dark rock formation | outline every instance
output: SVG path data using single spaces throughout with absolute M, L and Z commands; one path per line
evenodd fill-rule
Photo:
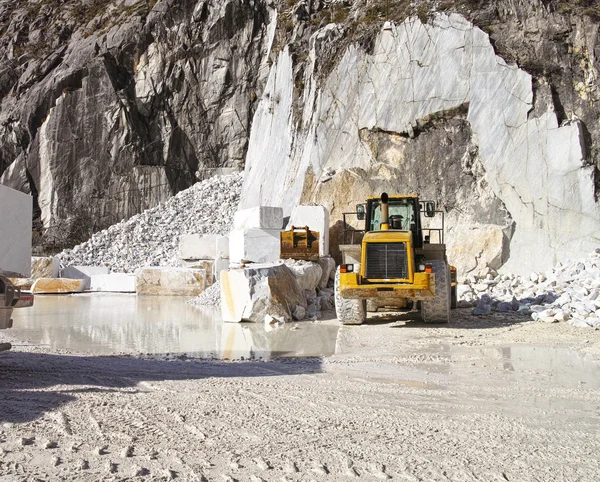
M 122 2 L 93 0 L 83 7 L 79 1 L 44 0 L 33 5 L 27 2 L 4 2 L 0 7 L 3 34 L 0 55 L 4 59 L 0 77 L 1 112 L 0 117 L 0 170 L 2 183 L 35 195 L 38 223 L 46 249 L 66 247 L 88 238 L 92 233 L 155 204 L 220 169 L 240 170 L 243 166 L 256 91 L 260 90 L 269 46 L 268 25 L 271 13 L 264 4 L 235 0 L 221 2 L 197 1 Z

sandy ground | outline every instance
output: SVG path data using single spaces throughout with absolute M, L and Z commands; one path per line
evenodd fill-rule
M 407 320 L 407 316 L 374 315 L 368 325 L 338 329 L 334 356 L 263 361 L 228 361 L 189 359 L 166 360 L 161 356 L 103 356 L 68 353 L 39 346 L 19 346 L 0 356 L 0 480 L 202 480 L 231 481 L 287 480 L 514 481 L 600 481 L 600 361 L 600 332 L 526 321 L 524 317 L 472 317 L 467 310 L 457 310 L 450 326 L 433 326 Z M 11 340 L 10 330 L 0 331 L 0 341 Z

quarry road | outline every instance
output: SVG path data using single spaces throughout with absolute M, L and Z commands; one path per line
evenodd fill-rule
M 600 466 L 597 454 L 600 443 L 600 332 L 580 329 L 564 324 L 535 323 L 514 315 L 473 317 L 468 309 L 455 311 L 450 326 L 425 325 L 407 315 L 375 313 L 366 325 L 339 327 L 333 318 L 319 323 L 297 323 L 274 329 L 256 325 L 247 330 L 229 332 L 213 320 L 212 342 L 216 356 L 209 359 L 174 352 L 109 355 L 91 350 L 84 353 L 29 340 L 23 331 L 2 330 L 0 340 L 14 343 L 13 350 L 0 355 L 0 480 L 151 480 L 280 481 L 338 480 L 465 481 L 600 481 Z M 328 354 L 306 357 L 276 347 L 303 333 Z M 264 347 L 265 360 L 229 359 L 225 347 L 243 347 L 229 353 L 253 353 L 248 341 L 233 343 L 248 330 L 254 347 Z M 275 358 L 292 353 L 292 358 Z

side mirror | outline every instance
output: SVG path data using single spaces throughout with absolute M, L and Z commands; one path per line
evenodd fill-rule
M 365 208 L 364 204 L 357 204 L 356 208 L 357 218 L 359 220 L 364 220 L 365 218 Z
M 435 202 L 431 201 L 426 201 L 425 204 L 425 217 L 434 217 L 435 215 Z

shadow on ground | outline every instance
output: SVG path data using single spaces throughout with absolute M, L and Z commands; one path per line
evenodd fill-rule
M 78 393 L 91 391 L 102 392 L 118 392 L 126 396 L 145 391 L 137 387 L 140 382 L 151 382 L 174 380 L 198 380 L 217 377 L 272 377 L 284 375 L 312 374 L 321 372 L 321 358 L 281 359 L 268 362 L 254 361 L 231 362 L 203 360 L 176 360 L 170 361 L 119 356 L 81 356 L 46 354 L 14 351 L 3 353 L 0 357 L 0 422 L 21 423 L 31 421 L 68 403 L 76 400 Z M 274 358 L 285 353 L 273 353 Z
M 415 328 L 419 327 L 428 328 L 475 329 L 487 329 L 520 324 L 531 321 L 530 315 L 512 312 L 506 313 L 493 312 L 487 315 L 471 315 L 472 308 L 459 308 L 451 311 L 450 323 L 426 323 L 422 321 L 420 314 L 416 311 L 404 311 L 400 312 L 394 311 L 379 311 L 375 313 L 370 313 L 365 324 L 372 325 L 378 325 L 389 324 L 393 328 Z

